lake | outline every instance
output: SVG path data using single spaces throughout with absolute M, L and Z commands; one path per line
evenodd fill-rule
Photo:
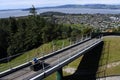
M 53 8 L 49 9 L 41 9 L 37 10 L 38 15 L 40 13 L 41 13 L 49 11 L 60 12 L 72 14 L 74 13 L 75 14 L 94 14 L 98 13 L 103 14 L 120 14 L 120 9 L 95 9 L 81 8 Z M 7 18 L 11 16 L 17 17 L 20 16 L 24 16 L 29 15 L 29 11 L 15 10 L 11 10 L 13 11 L 0 11 L 0 18 Z

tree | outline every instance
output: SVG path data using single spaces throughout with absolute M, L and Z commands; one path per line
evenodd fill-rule
M 33 4 L 31 9 L 30 7 L 30 13 L 35 16 L 37 14 L 36 9 Z
M 6 53 L 8 45 L 7 39 L 8 35 L 7 34 L 4 30 L 0 29 L 0 58 L 6 57 L 7 55 L 7 51 Z

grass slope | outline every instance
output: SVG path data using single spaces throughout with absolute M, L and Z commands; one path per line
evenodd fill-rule
M 100 62 L 100 66 L 98 72 L 100 72 L 98 75 L 98 77 L 101 77 L 113 75 L 120 75 L 120 44 L 119 40 L 120 42 L 120 37 L 107 37 L 105 38 L 104 39 L 104 48 L 103 49 L 105 50 L 103 50 Z
M 15 58 L 10 61 L 8 62 L 10 63 L 0 63 L 0 72 L 1 72 L 8 69 L 19 65 L 29 61 L 33 59 L 32 58 L 36 57 L 40 57 L 44 55 L 48 54 L 52 52 L 62 48 L 63 47 L 68 46 L 70 43 L 68 39 L 63 39 L 65 40 L 55 40 L 51 42 L 47 43 L 44 44 L 37 48 L 31 50 L 24 53 L 18 57 Z M 53 48 L 53 42 L 54 44 L 54 51 Z

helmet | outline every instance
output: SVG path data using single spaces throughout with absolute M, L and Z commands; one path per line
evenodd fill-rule
M 37 58 L 33 58 L 33 61 L 36 62 L 38 61 Z

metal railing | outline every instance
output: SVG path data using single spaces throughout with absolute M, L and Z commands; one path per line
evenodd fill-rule
M 69 54 L 61 58 L 60 59 L 58 55 L 58 57 L 52 57 L 57 59 L 56 60 L 53 64 L 46 66 L 43 67 L 42 70 L 41 70 L 34 75 L 33 77 L 29 78 L 27 78 L 31 80 L 38 79 L 39 76 L 46 75 L 47 72 L 54 70 L 54 69 L 62 64 L 67 61 L 71 59 L 73 58 L 71 57 L 77 56 L 81 54 L 86 50 L 96 45 L 102 41 L 103 40 L 99 39 L 94 41 L 93 42 L 86 45 L 83 45 L 81 49 L 78 49 L 72 52 L 72 54 Z M 36 76 L 35 77 L 35 75 L 36 75 Z
M 14 67 L 16 67 L 22 64 L 21 64 L 28 63 L 28 62 L 31 62 L 32 58 L 37 57 L 38 58 L 38 57 L 44 57 L 45 56 L 45 53 L 44 52 L 42 52 L 41 53 L 39 52 L 39 56 L 37 54 L 38 54 L 37 52 L 34 56 L 32 55 L 32 56 L 29 53 L 20 53 L 15 55 L 17 55 L 10 56 L 6 58 L 0 59 L 0 73 L 6 70 L 10 70 L 13 69 Z M 73 42 L 71 40 L 69 41 L 69 45 L 68 46 L 70 46 L 75 44 L 79 42 L 82 42 L 84 40 L 92 37 L 91 36 L 84 35 L 84 37 L 81 37 L 80 39 L 77 39 L 76 41 Z M 61 45 L 61 49 L 65 48 L 66 46 L 64 46 L 64 41 L 63 44 Z M 55 50 L 54 48 L 52 53 L 58 50 Z M 22 56 L 22 54 L 25 54 L 24 57 Z M 19 61 L 18 55 L 19 57 L 21 57 Z M 54 44 L 53 47 L 55 47 Z M 16 61 L 13 60 L 16 59 Z M 44 53 L 44 54 L 43 53 Z M 37 55 L 37 56 L 36 56 Z M 23 57 L 23 58 L 22 57 Z

